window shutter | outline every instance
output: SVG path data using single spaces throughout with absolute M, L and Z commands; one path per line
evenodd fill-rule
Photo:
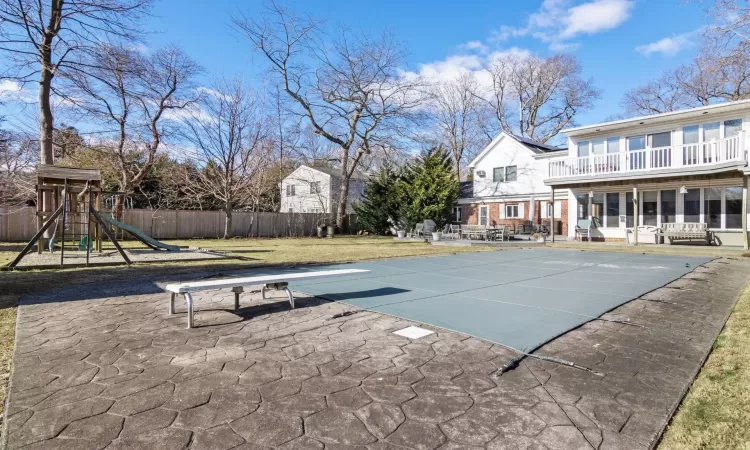
M 519 203 L 518 206 L 518 217 L 523 219 L 524 217 L 525 219 L 524 210 L 524 203 Z
M 505 204 L 499 204 L 499 217 L 500 219 L 504 219 L 506 217 Z

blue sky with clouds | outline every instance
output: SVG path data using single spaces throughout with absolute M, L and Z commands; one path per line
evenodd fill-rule
M 461 0 L 381 0 L 375 1 L 300 0 L 287 3 L 297 12 L 324 19 L 328 27 L 345 26 L 354 31 L 377 33 L 384 28 L 392 31 L 408 50 L 408 70 L 446 76 L 461 70 L 471 70 L 495 52 L 517 51 L 546 57 L 560 51 L 575 54 L 582 64 L 584 76 L 593 77 L 602 94 L 594 109 L 579 116 L 579 124 L 597 122 L 621 111 L 620 100 L 624 92 L 660 75 L 662 71 L 688 61 L 696 51 L 700 36 L 700 28 L 709 22 L 704 9 L 711 5 L 707 2 L 678 0 Z M 259 0 L 157 0 L 146 28 L 154 33 L 144 39 L 153 48 L 166 43 L 176 43 L 206 68 L 205 83 L 218 76 L 243 75 L 251 81 L 261 74 L 264 61 L 251 53 L 249 45 L 231 26 L 231 16 L 243 13 L 250 16 L 259 13 L 263 3 Z

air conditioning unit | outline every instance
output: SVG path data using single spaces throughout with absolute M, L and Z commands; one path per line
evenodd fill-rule
M 478 170 L 477 172 L 476 170 L 476 175 L 480 178 L 484 178 L 486 176 L 486 172 L 483 170 Z

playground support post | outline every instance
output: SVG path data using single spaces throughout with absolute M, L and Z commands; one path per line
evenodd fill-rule
M 88 210 L 86 215 L 87 219 L 87 225 L 86 223 L 87 231 L 87 237 L 85 245 L 86 245 L 86 267 L 88 267 L 89 263 L 91 244 L 91 226 L 92 218 L 91 214 L 92 204 L 92 193 L 89 188 L 88 195 Z
M 10 268 L 14 268 L 38 241 L 62 212 L 63 206 L 62 204 L 49 217 L 44 223 L 34 236 L 27 244 L 18 255 L 8 266 Z
M 127 264 L 131 264 L 131 262 L 127 255 L 122 248 L 114 235 L 113 236 L 104 220 L 94 208 L 89 209 L 103 229 L 105 233 L 121 255 Z

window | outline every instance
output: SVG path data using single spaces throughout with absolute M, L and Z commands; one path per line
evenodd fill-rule
M 699 142 L 699 127 L 700 126 L 696 125 L 689 126 L 683 127 L 683 144 L 694 144 Z
M 615 228 L 619 227 L 619 218 L 620 210 L 619 197 L 620 197 L 619 193 L 606 193 L 606 227 L 611 227 Z
M 634 228 L 634 213 L 633 192 L 626 192 L 626 228 Z
M 658 148 L 667 147 L 671 146 L 671 132 L 663 132 L 661 133 L 657 133 L 648 135 L 649 144 L 651 148 Z
M 724 121 L 724 136 L 728 138 L 739 135 L 742 129 L 742 119 L 735 119 L 729 120 Z
M 660 190 L 661 202 L 661 223 L 675 223 L 676 205 L 676 190 Z
M 619 153 L 620 151 L 620 140 L 617 136 L 613 138 L 608 138 L 607 141 L 607 153 Z
M 578 156 L 580 157 L 589 156 L 589 142 L 587 141 L 582 141 L 584 142 L 580 142 L 577 144 Z
M 598 225 L 601 226 L 604 222 L 604 194 L 594 194 L 592 199 L 591 212 L 592 218 L 596 217 L 598 220 Z
M 643 222 L 643 225 L 657 226 L 658 204 L 658 196 L 656 191 L 647 191 L 642 193 Z
M 707 142 L 714 140 L 718 140 L 720 137 L 720 122 L 716 122 L 712 123 L 703 124 L 704 139 L 703 140 Z
M 725 228 L 730 229 L 741 229 L 742 225 L 742 187 L 727 187 L 725 190 L 725 209 L 726 219 Z
M 577 219 L 588 219 L 589 215 L 588 210 L 589 199 L 588 194 L 576 194 L 577 206 Z
M 700 189 L 688 189 L 684 196 L 684 222 L 689 223 L 696 223 L 700 222 Z
M 313 194 L 317 194 L 321 192 L 321 184 L 318 180 L 317 182 L 311 182 L 310 185 L 310 193 Z
M 292 214 L 294 212 L 293 209 L 294 208 L 289 208 L 288 211 L 289 214 Z
M 704 188 L 704 220 L 708 225 L 709 228 L 721 228 L 721 188 Z
M 634 136 L 627 138 L 627 149 L 631 154 L 629 156 L 629 166 L 630 170 L 640 170 L 646 168 L 646 153 L 641 151 L 646 149 L 646 140 L 645 136 Z
M 599 155 L 606 153 L 606 140 L 602 139 L 600 140 L 596 140 L 592 141 L 592 154 Z
M 505 167 L 498 167 L 493 169 L 493 182 L 511 182 L 517 180 L 517 166 L 509 166 Z
M 461 207 L 454 207 L 454 218 L 455 222 L 460 223 L 462 222 L 462 212 Z
M 505 214 L 506 218 L 519 218 L 519 206 L 517 205 L 505 205 Z
M 479 209 L 479 225 L 482 225 L 487 226 L 488 224 L 488 206 L 480 206 Z
M 288 197 L 291 196 L 295 196 L 295 185 L 293 184 L 288 184 L 286 187 L 286 194 Z
M 549 219 L 551 210 L 551 202 L 542 202 L 541 207 L 541 219 Z M 561 201 L 555 201 L 554 206 L 554 217 L 561 220 L 562 216 Z

